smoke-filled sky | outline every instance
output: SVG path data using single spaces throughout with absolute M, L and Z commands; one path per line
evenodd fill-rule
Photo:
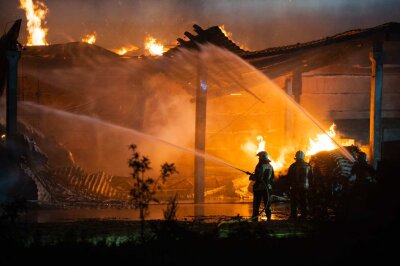
M 49 7 L 49 12 L 46 18 L 49 31 L 47 40 L 50 44 L 77 41 L 87 34 L 96 31 L 98 37 L 96 44 L 109 49 L 131 44 L 141 47 L 146 36 L 151 35 L 165 44 L 174 44 L 178 36 L 182 38 L 185 31 L 193 32 L 192 25 L 196 23 L 204 28 L 223 24 L 227 30 L 233 33 L 232 39 L 250 49 L 255 50 L 317 39 L 345 31 L 349 29 L 371 27 L 388 22 L 400 22 L 400 0 L 245 0 L 101 0 L 41 0 Z M 18 8 L 20 0 L 2 0 L 0 4 L 0 25 L 3 31 L 9 27 L 14 20 L 21 18 L 25 21 L 19 38 L 22 43 L 26 43 L 26 21 L 24 11 Z

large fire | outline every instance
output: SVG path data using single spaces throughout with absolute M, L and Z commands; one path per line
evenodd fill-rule
M 149 53 L 150 55 L 155 56 L 163 56 L 161 55 L 165 52 L 164 49 L 164 45 L 163 45 L 160 43 L 154 38 L 150 36 L 145 39 L 145 48 Z
M 309 140 L 309 146 L 305 153 L 307 155 L 305 156 L 310 156 L 324 150 L 327 151 L 333 150 L 339 147 L 334 143 L 333 138 L 335 138 L 336 134 L 335 129 L 336 125 L 332 124 L 329 129 L 329 131 L 325 134 L 317 134 L 317 137 L 313 139 L 311 137 Z M 338 144 L 344 146 L 354 145 L 354 140 L 352 139 L 335 139 Z
M 96 32 L 95 32 L 91 34 L 87 34 L 84 38 L 83 37 L 81 41 L 86 43 L 93 44 L 96 42 Z
M 258 145 L 257 146 L 253 143 L 252 142 L 248 142 L 244 145 L 241 147 L 245 150 L 251 153 L 256 154 L 261 151 L 265 151 L 265 147 L 266 143 L 263 137 L 261 136 L 257 136 Z M 276 160 L 272 159 L 270 155 L 269 158 L 271 160 L 271 164 L 274 168 L 274 170 L 279 171 L 283 169 L 285 165 L 286 161 L 285 160 L 285 155 L 287 154 L 288 150 L 287 148 L 283 148 L 281 152 L 278 159 Z
M 354 145 L 355 143 L 354 139 L 347 139 L 337 138 L 335 130 L 335 124 L 332 124 L 327 133 L 317 134 L 316 138 L 309 138 L 309 143 L 308 147 L 305 147 L 304 150 L 307 157 L 308 157 L 321 151 L 328 151 L 333 150 L 338 148 L 337 143 L 342 146 L 347 146 Z M 276 171 L 281 171 L 288 167 L 292 161 L 287 161 L 289 154 L 292 157 L 289 158 L 294 158 L 295 147 L 286 146 L 281 148 L 278 158 L 274 158 L 270 156 L 271 164 Z M 251 154 L 256 154 L 261 151 L 265 151 L 266 142 L 262 136 L 257 136 L 258 145 L 251 141 L 249 141 L 243 145 L 242 144 L 242 149 Z M 335 138 L 335 141 L 332 139 Z
M 27 46 L 38 45 L 48 45 L 46 40 L 46 36 L 48 31 L 48 29 L 41 24 L 45 24 L 45 17 L 48 11 L 47 6 L 43 3 L 37 0 L 34 4 L 32 0 L 20 0 L 20 4 L 19 8 L 24 9 L 26 14 L 27 22 L 27 27 L 29 35 L 27 38 Z
M 127 53 L 128 52 L 134 51 L 139 49 L 139 48 L 133 45 L 130 45 L 125 47 L 125 46 L 118 49 L 113 49 L 112 51 L 119 55 L 123 55 Z

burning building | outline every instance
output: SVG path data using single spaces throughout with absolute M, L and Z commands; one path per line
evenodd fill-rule
M 399 94 L 396 85 L 400 78 L 397 71 L 399 63 L 398 52 L 399 25 L 395 22 L 367 29 L 353 30 L 315 41 L 256 51 L 243 50 L 226 36 L 218 26 L 204 29 L 194 24 L 195 34 L 184 32 L 188 40 L 178 39 L 179 45 L 166 51 L 158 49 L 158 56 L 145 56 L 126 58 L 88 41 L 27 47 L 23 52 L 18 68 L 19 123 L 31 137 L 43 136 L 43 143 L 56 143 L 41 147 L 48 158 L 49 169 L 36 175 L 57 181 L 61 188 L 68 188 L 70 194 L 59 197 L 59 201 L 82 197 L 97 200 L 106 198 L 123 199 L 130 185 L 127 161 L 129 144 L 134 143 L 157 165 L 168 159 L 176 163 L 180 175 L 165 186 L 165 191 L 173 193 L 178 191 L 188 197 L 192 194 L 197 202 L 204 202 L 204 197 L 221 196 L 248 197 L 247 176 L 236 169 L 252 170 L 257 162 L 256 152 L 263 143 L 278 171 L 284 171 L 292 161 L 295 150 L 311 148 L 310 141 L 322 133 L 334 147 L 351 142 L 360 146 L 372 144 L 371 161 L 376 162 L 385 157 L 385 144 L 381 150 L 381 143 L 399 140 Z M 327 131 L 333 122 L 341 133 L 335 137 Z M 46 195 L 41 199 L 54 199 L 58 195 Z M 320 150 L 333 148 L 324 146 Z

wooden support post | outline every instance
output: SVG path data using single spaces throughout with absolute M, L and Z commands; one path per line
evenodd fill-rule
M 195 133 L 195 148 L 197 152 L 205 153 L 206 120 L 207 94 L 207 69 L 203 62 L 201 58 L 199 58 L 197 72 L 196 102 L 196 110 Z M 195 161 L 194 165 L 195 171 L 194 176 L 195 174 L 194 187 L 195 185 L 194 198 L 194 203 L 199 204 L 204 203 L 205 181 L 205 159 L 201 156 L 195 155 Z
M 382 139 L 381 124 L 382 102 L 383 75 L 383 54 L 382 43 L 375 43 L 373 49 L 370 53 L 371 66 L 372 70 L 371 77 L 370 119 L 370 161 L 376 170 L 379 161 L 381 160 L 381 143 Z

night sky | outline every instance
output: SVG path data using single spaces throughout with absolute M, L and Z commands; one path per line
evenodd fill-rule
M 131 44 L 141 47 L 146 36 L 151 35 L 165 44 L 174 44 L 178 37 L 184 37 L 183 32 L 188 31 L 193 32 L 192 24 L 196 23 L 204 28 L 223 24 L 227 30 L 233 33 L 232 39 L 252 50 L 257 50 L 269 47 L 314 40 L 345 31 L 350 29 L 371 27 L 388 22 L 400 22 L 400 0 L 245 0 L 165 0 L 159 1 L 151 0 L 43 0 L 50 10 L 46 18 L 49 31 L 47 40 L 50 44 L 61 43 L 80 40 L 84 35 L 96 31 L 98 36 L 96 44 L 109 49 Z M 0 23 L 3 33 L 14 20 L 21 18 L 25 21 L 19 38 L 22 43 L 26 43 L 26 23 L 24 11 L 18 8 L 19 0 L 1 0 L 0 5 Z

